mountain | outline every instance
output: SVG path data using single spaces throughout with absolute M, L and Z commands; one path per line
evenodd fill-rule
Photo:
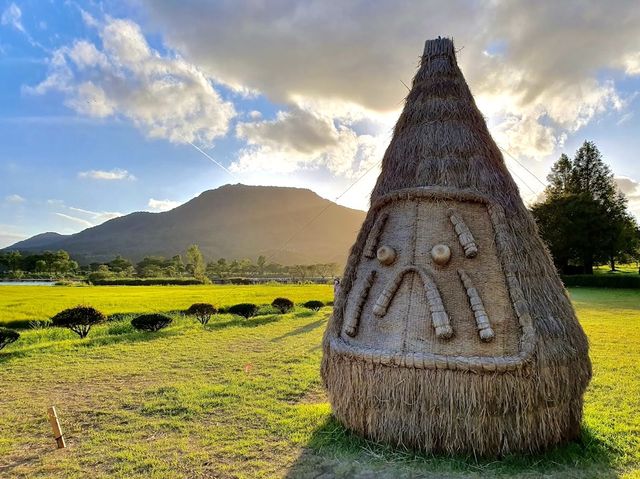
M 283 264 L 303 264 L 333 262 L 343 264 L 365 217 L 365 212 L 344 207 L 322 198 L 308 189 L 236 184 L 207 191 L 177 208 L 162 213 L 136 212 L 110 220 L 102 224 L 71 235 L 61 235 L 49 232 L 19 242 L 5 249 L 32 252 L 63 249 L 82 264 L 107 261 L 119 254 L 135 262 L 146 256 L 157 255 L 168 257 L 182 253 L 190 244 L 198 244 L 206 259 L 213 260 L 222 257 L 229 259 L 255 258 L 263 254 L 271 261 Z
M 46 248 L 47 245 L 51 243 L 62 239 L 68 237 L 68 235 L 64 235 L 54 232 L 46 232 L 34 236 L 25 240 L 20 241 L 5 249 L 8 250 L 22 250 L 29 251 L 36 250 L 39 248 Z

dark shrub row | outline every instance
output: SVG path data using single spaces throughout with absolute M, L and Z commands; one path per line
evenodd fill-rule
M 194 303 L 186 310 L 186 314 L 195 316 L 198 321 L 203 325 L 206 325 L 209 321 L 212 315 L 217 314 L 217 309 L 213 305 L 206 303 Z
M 133 286 L 165 285 L 196 285 L 203 284 L 203 282 L 199 280 L 191 278 L 111 278 L 107 279 L 97 279 L 92 281 L 92 284 L 103 286 L 114 286 L 118 285 Z
M 0 327 L 0 350 L 9 344 L 13 343 L 20 337 L 19 333 L 13 330 L 2 327 Z
M 640 275 L 597 274 L 599 275 L 565 275 L 561 276 L 563 282 L 566 287 L 586 287 L 609 288 L 627 288 L 640 289 Z
M 226 311 L 230 314 L 238 315 L 248 319 L 249 318 L 255 316 L 258 312 L 259 308 L 256 304 L 250 303 L 241 303 L 229 307 Z
M 145 331 L 151 332 L 155 332 L 168 326 L 172 322 L 171 318 L 165 315 L 161 314 L 151 313 L 153 314 L 145 314 L 138 316 L 131 321 L 131 324 L 135 329 Z
M 80 336 L 80 338 L 85 338 L 88 334 L 92 326 L 106 321 L 106 316 L 102 313 L 94 308 L 89 306 L 77 306 L 77 307 L 66 309 L 60 312 L 50 319 L 53 326 L 61 327 L 65 327 L 71 330 Z
M 279 298 L 274 299 L 271 305 L 276 309 L 282 314 L 288 313 L 290 311 L 294 308 L 294 303 L 290 299 L 286 298 L 279 297 Z
M 318 311 L 320 308 L 324 307 L 324 303 L 320 301 L 316 300 L 311 300 L 306 302 L 302 305 L 306 308 L 314 311 Z
M 92 326 L 108 321 L 119 321 L 127 319 L 132 313 L 115 313 L 108 317 L 93 307 L 82 305 L 66 309 L 53 316 L 50 321 L 13 321 L 23 327 L 45 327 L 49 325 L 67 328 L 77 334 L 81 338 L 85 338 L 89 333 Z M 217 309 L 209 303 L 194 303 L 184 313 L 195 317 L 202 325 L 206 325 L 215 313 L 226 313 L 243 317 L 248 319 L 259 314 L 284 314 L 293 310 L 294 302 L 287 298 L 277 298 L 268 306 L 260 307 L 253 303 L 241 303 L 225 308 Z M 173 322 L 172 318 L 163 314 L 151 313 L 136 316 L 131 322 L 133 328 L 143 331 L 155 332 L 167 327 Z M 15 331 L 0 326 L 0 350 L 17 340 L 21 335 Z M 325 305 L 322 301 L 312 300 L 302 304 L 306 308 L 316 312 Z

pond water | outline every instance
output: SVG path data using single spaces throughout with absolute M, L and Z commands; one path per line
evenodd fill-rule
M 52 286 L 56 283 L 53 281 L 36 280 L 32 281 L 0 281 L 0 286 Z

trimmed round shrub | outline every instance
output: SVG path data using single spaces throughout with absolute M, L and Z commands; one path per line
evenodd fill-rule
M 314 311 L 318 311 L 320 308 L 324 307 L 324 303 L 321 301 L 315 300 L 311 300 L 306 302 L 302 305 L 306 308 Z
M 290 311 L 294 308 L 294 303 L 290 299 L 286 298 L 279 297 L 274 299 L 271 305 L 275 308 L 282 314 L 284 314 Z
M 92 326 L 106 321 L 105 315 L 93 307 L 87 306 L 78 306 L 72 308 L 66 309 L 56 314 L 51 320 L 53 326 L 68 328 L 80 336 L 80 338 L 85 338 L 88 334 Z
M 242 303 L 231 306 L 227 310 L 228 314 L 238 315 L 243 317 L 247 319 L 256 315 L 259 309 L 258 305 L 251 303 Z
M 216 314 L 217 312 L 216 308 L 212 305 L 207 303 L 194 303 L 186 310 L 186 314 L 194 316 L 202 325 L 206 325 L 209 321 L 212 315 Z
M 153 313 L 149 314 L 145 314 L 138 316 L 131 321 L 131 324 L 135 329 L 150 332 L 155 332 L 160 330 L 166 327 L 172 323 L 172 319 L 166 315 L 160 314 Z
M 17 341 L 20 336 L 19 333 L 11 329 L 0 327 L 0 350 L 9 344 L 13 343 L 13 342 Z

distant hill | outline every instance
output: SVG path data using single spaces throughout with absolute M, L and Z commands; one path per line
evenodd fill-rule
M 69 252 L 73 258 L 82 263 L 109 261 L 118 253 L 135 262 L 149 255 L 170 256 L 181 253 L 191 244 L 198 244 L 208 261 L 223 257 L 230 259 L 255 258 L 264 254 L 271 261 L 283 264 L 334 262 L 343 264 L 365 216 L 365 212 L 344 207 L 322 198 L 308 189 L 262 186 L 249 186 L 238 184 L 207 191 L 186 203 L 170 211 L 158 213 L 138 212 L 110 220 L 102 224 L 71 235 L 44 233 L 19 242 L 5 249 L 29 252 L 63 249 Z M 308 223 L 322 211 L 321 215 L 310 224 Z

